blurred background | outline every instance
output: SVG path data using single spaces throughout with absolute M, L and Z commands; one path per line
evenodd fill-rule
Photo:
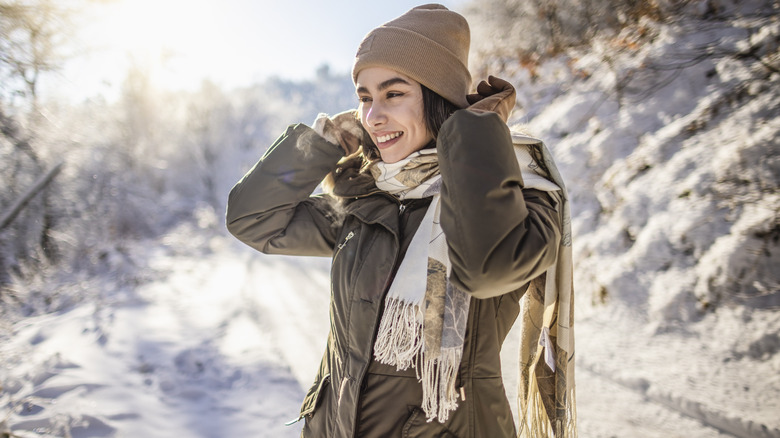
M 475 82 L 491 74 L 510 80 L 518 90 L 518 101 L 509 123 L 546 141 L 568 185 L 573 221 L 581 436 L 705 436 L 780 437 L 780 160 L 778 141 L 780 97 L 780 2 L 773 0 L 620 1 L 616 0 L 455 0 L 442 3 L 467 17 L 472 31 L 470 66 Z M 334 113 L 357 106 L 349 71 L 356 46 L 367 32 L 418 4 L 407 0 L 376 6 L 363 2 L 115 0 L 0 0 L 0 413 L 0 436 L 124 436 L 129 419 L 51 403 L 68 392 L 45 392 L 50 378 L 68 378 L 69 369 L 88 366 L 76 359 L 58 360 L 69 350 L 63 345 L 31 359 L 45 339 L 58 346 L 64 341 L 40 328 L 85 307 L 96 349 L 110 349 L 105 336 L 123 306 L 156 299 L 139 292 L 152 285 L 175 291 L 180 285 L 169 282 L 184 264 L 192 276 L 240 252 L 246 277 L 256 279 L 281 262 L 243 252 L 226 233 L 222 220 L 228 191 L 289 123 L 311 123 L 318 112 Z M 183 373 L 203 385 L 203 367 L 225 365 L 179 352 L 172 373 Z M 292 418 L 307 369 L 299 371 L 284 354 L 274 350 L 293 375 Z M 296 271 L 327 277 L 327 262 L 309 261 Z M 167 356 L 158 355 L 159 365 L 131 365 L 148 380 L 162 369 Z M 226 290 L 248 288 L 247 283 L 222 283 L 197 293 L 229 294 Z M 144 385 L 170 395 L 171 388 L 153 379 Z M 248 320 L 274 332 L 259 312 Z M 327 310 L 313 324 L 327 330 Z M 81 400 L 102 398 L 86 389 Z

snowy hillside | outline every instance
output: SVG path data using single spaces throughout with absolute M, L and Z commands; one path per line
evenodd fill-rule
M 488 61 L 473 68 L 509 79 L 518 89 L 518 105 L 509 123 L 544 139 L 557 161 L 572 200 L 575 269 L 578 412 L 580 436 L 588 438 L 700 438 L 721 437 L 780 438 L 780 146 L 778 140 L 780 125 L 780 6 L 771 2 L 694 1 L 686 16 L 660 23 L 647 18 L 614 34 L 597 35 L 589 45 L 531 61 Z M 328 333 L 328 260 L 261 256 L 238 244 L 223 230 L 222 217 L 227 191 L 287 123 L 311 122 L 317 111 L 336 112 L 353 103 L 350 79 L 323 69 L 314 80 L 296 83 L 273 78 L 246 90 L 223 91 L 209 84 L 191 95 L 164 95 L 129 77 L 123 100 L 113 104 L 93 102 L 77 108 L 47 107 L 46 158 L 65 156 L 66 164 L 50 203 L 60 215 L 54 234 L 60 248 L 60 264 L 28 265 L 20 261 L 0 288 L 0 437 L 295 437 L 301 424 L 289 426 L 314 375 Z M 511 334 L 502 353 L 509 395 L 513 397 L 518 336 Z M 8 249 L 36 231 L 32 225 L 0 243 L 5 261 L 17 255 Z M 472 16 L 475 38 L 489 34 L 490 22 Z M 1 141 L 3 159 L 14 149 Z
M 573 199 L 578 326 L 576 330 L 580 367 L 636 389 L 654 402 L 667 404 L 736 436 L 780 436 L 780 194 L 780 133 L 780 55 L 780 22 L 762 15 L 747 2 L 742 17 L 713 23 L 697 16 L 668 26 L 647 21 L 612 38 L 597 40 L 593 46 L 540 64 L 533 79 L 525 69 L 514 73 L 524 111 L 515 113 L 515 119 L 548 143 L 556 157 Z

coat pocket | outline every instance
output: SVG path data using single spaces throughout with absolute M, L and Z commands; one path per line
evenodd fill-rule
M 301 437 L 323 437 L 328 436 L 330 429 L 328 420 L 331 416 L 332 406 L 332 398 L 330 393 L 332 390 L 330 383 L 330 376 L 323 377 L 323 379 L 315 396 L 313 409 L 304 416 L 304 425 L 301 433 Z
M 414 408 L 408 420 L 406 421 L 402 430 L 402 437 L 405 438 L 459 438 L 443 425 L 436 420 L 428 422 L 423 411 L 419 408 Z

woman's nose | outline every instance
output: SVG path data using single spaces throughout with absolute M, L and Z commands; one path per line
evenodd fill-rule
M 386 122 L 386 117 L 385 112 L 381 104 L 374 102 L 368 112 L 366 117 L 366 121 L 369 126 L 373 127 L 378 126 Z

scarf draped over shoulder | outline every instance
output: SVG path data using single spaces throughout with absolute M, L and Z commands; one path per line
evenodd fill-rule
M 441 182 L 436 149 L 423 149 L 396 163 L 388 164 L 380 160 L 370 163 L 369 168 L 378 188 L 403 199 L 434 197 L 414 237 L 387 294 L 374 350 L 375 360 L 404 370 L 413 367 L 422 386 L 423 397 L 422 408 L 429 420 L 446 421 L 462 396 L 454 386 L 463 352 L 470 296 L 449 282 L 451 269 L 446 239 L 439 223 Z M 556 202 L 562 228 L 557 260 L 546 272 L 531 281 L 522 299 L 518 394 L 519 414 L 519 437 L 576 437 L 576 423 L 574 372 L 573 301 L 570 211 L 565 186 L 548 150 L 540 140 L 513 132 L 514 151 L 520 167 L 525 188 L 531 188 L 547 192 Z

